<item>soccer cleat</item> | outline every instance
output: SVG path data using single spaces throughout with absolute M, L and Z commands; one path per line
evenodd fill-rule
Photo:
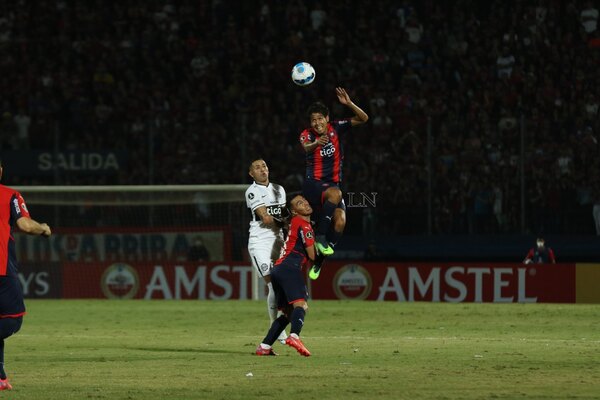
M 318 253 L 315 259 L 315 264 L 310 268 L 309 273 L 309 278 L 313 280 L 315 280 L 319 277 L 320 273 L 325 257 Z
M 309 277 L 311 280 L 315 280 L 319 277 L 320 273 L 321 267 L 320 265 L 313 265 L 309 271 Z
M 282 331 L 278 338 L 278 341 L 282 344 L 286 344 L 286 340 L 288 336 L 287 335 L 285 331 L 286 330 Z
M 274 352 L 272 348 L 265 349 L 259 344 L 255 352 L 256 355 L 261 356 L 277 356 L 278 354 Z
M 330 256 L 334 254 L 334 252 L 333 248 L 329 245 L 325 246 L 319 242 L 315 242 L 315 245 L 319 253 L 323 255 L 324 256 Z
M 310 351 L 306 348 L 300 339 L 301 338 L 295 338 L 292 336 L 288 336 L 285 343 L 289 346 L 293 347 L 294 348 L 302 355 L 307 357 L 311 355 Z
M 12 388 L 11 384 L 8 381 L 8 379 L 0 379 L 0 391 L 3 390 L 11 390 Z

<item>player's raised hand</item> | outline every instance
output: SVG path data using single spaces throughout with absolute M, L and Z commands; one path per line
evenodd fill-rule
M 341 104 L 345 105 L 349 105 L 351 102 L 351 100 L 345 89 L 340 87 L 337 87 L 336 90 L 336 94 Z

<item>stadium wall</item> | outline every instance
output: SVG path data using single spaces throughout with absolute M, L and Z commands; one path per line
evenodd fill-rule
M 317 281 L 307 281 L 312 299 L 343 299 L 410 302 L 415 301 L 448 302 L 541 303 L 600 303 L 600 293 L 597 289 L 600 279 L 600 264 L 583 264 L 527 265 L 512 263 L 397 263 L 328 261 Z M 22 264 L 19 276 L 26 298 L 166 299 L 226 300 L 231 299 L 251 299 L 252 268 L 246 263 L 134 262 L 103 262 L 81 263 L 68 261 L 47 263 L 31 262 Z

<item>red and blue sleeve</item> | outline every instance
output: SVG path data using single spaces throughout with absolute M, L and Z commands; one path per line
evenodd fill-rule
M 314 245 L 314 232 L 309 222 L 305 222 L 301 227 L 302 231 L 303 231 L 304 243 L 305 248 L 308 248 Z
M 15 192 L 11 198 L 10 204 L 11 216 L 11 221 L 16 222 L 19 218 L 24 217 L 30 218 L 30 215 L 23 197 L 19 194 L 21 193 Z

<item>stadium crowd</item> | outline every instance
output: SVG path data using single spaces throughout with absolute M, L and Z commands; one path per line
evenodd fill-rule
M 323 99 L 330 107 L 333 119 L 347 117 L 335 97 L 334 86 L 346 86 L 355 102 L 370 114 L 370 122 L 345 138 L 344 191 L 377 194 L 377 207 L 351 210 L 363 230 L 384 233 L 425 233 L 429 206 L 433 233 L 488 233 L 519 232 L 524 210 L 529 231 L 551 233 L 593 233 L 592 206 L 600 203 L 600 176 L 598 103 L 600 98 L 598 12 L 594 1 L 455 0 L 446 2 L 377 0 L 368 2 L 326 1 L 131 0 L 126 2 L 22 0 L 2 3 L 0 16 L 0 89 L 3 94 L 0 129 L 1 149 L 127 150 L 127 165 L 115 176 L 87 176 L 63 172 L 55 184 L 207 184 L 248 183 L 247 164 L 258 154 L 270 163 L 272 180 L 284 185 L 289 193 L 299 189 L 305 165 L 297 134 L 308 124 L 304 110 L 314 99 Z M 304 59 L 316 67 L 317 81 L 306 89 L 293 86 L 289 75 L 292 65 Z M 12 176 L 11 184 L 52 184 L 40 178 Z

